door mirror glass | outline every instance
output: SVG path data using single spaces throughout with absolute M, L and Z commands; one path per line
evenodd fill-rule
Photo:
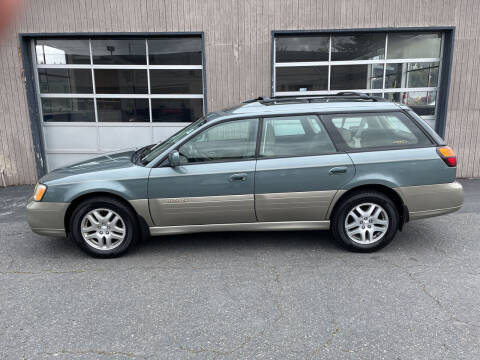
M 171 151 L 168 156 L 169 164 L 172 168 L 173 168 L 180 165 L 180 155 L 178 151 L 176 150 Z

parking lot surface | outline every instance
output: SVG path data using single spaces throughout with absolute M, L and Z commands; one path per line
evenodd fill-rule
M 349 253 L 338 247 L 327 232 L 251 232 L 199 234 L 151 238 L 122 258 L 105 260 L 88 257 L 69 240 L 39 236 L 32 233 L 25 221 L 24 206 L 34 187 L 16 187 L 0 189 L 0 359 L 390 359 L 480 359 L 480 180 L 464 180 L 465 204 L 461 211 L 447 216 L 410 222 L 389 246 L 377 253 L 367 254 Z

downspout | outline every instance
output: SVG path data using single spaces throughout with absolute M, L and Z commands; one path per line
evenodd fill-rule
M 1 169 L 0 170 L 0 175 L 2 182 L 2 186 L 5 187 L 7 186 L 5 176 L 5 169 L 3 168 Z

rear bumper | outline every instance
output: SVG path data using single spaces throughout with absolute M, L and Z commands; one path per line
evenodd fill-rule
M 402 198 L 409 211 L 409 218 L 412 220 L 430 217 L 446 214 L 459 210 L 463 204 L 464 197 L 462 184 L 456 182 L 451 183 L 416 186 L 404 187 L 400 187 L 395 189 Z
M 26 207 L 26 211 L 27 221 L 33 232 L 41 235 L 65 237 L 66 233 L 64 223 L 65 213 L 70 203 L 39 202 L 34 201 L 30 199 Z

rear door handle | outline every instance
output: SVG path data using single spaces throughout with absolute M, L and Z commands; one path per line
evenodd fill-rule
M 236 173 L 238 174 L 234 174 L 229 177 L 229 181 L 231 182 L 236 181 L 246 181 L 248 176 L 248 174 L 246 173 Z
M 329 175 L 342 174 L 346 173 L 347 171 L 347 167 L 334 167 L 329 170 Z

